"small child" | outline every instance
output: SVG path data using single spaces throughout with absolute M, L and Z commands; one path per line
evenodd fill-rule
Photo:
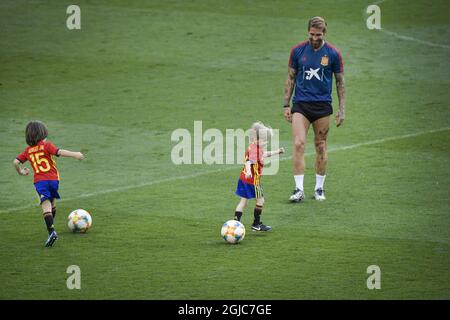
M 260 184 L 260 180 L 264 163 L 264 158 L 269 157 L 275 154 L 283 154 L 285 149 L 281 148 L 275 151 L 269 151 L 265 152 L 264 148 L 267 144 L 268 138 L 273 136 L 273 132 L 271 128 L 266 126 L 260 122 L 256 122 L 251 126 L 250 133 L 250 144 L 245 154 L 244 167 L 241 172 L 236 191 L 235 193 L 240 197 L 240 201 L 235 210 L 235 220 L 240 221 L 241 217 L 249 199 L 256 198 L 256 205 L 254 211 L 254 221 L 251 228 L 256 231 L 270 231 L 272 227 L 264 225 L 260 219 L 264 202 L 263 190 Z
M 79 152 L 73 152 L 57 148 L 50 142 L 46 141 L 48 130 L 44 123 L 37 121 L 32 121 L 27 124 L 25 131 L 26 142 L 29 146 L 12 162 L 19 175 L 29 175 L 29 169 L 19 165 L 29 160 L 34 172 L 34 182 L 35 188 L 40 198 L 40 202 L 43 212 L 43 217 L 46 224 L 49 235 L 45 244 L 46 247 L 51 247 L 58 238 L 53 224 L 56 213 L 56 207 L 55 200 L 60 198 L 58 193 L 59 179 L 59 174 L 54 160 L 52 156 L 72 157 L 80 160 L 84 159 L 84 155 Z

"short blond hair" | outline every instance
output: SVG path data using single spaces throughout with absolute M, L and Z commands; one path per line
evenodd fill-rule
M 258 121 L 254 123 L 253 123 L 250 129 L 250 140 L 253 141 L 261 141 L 265 142 L 269 140 L 273 135 L 273 130 L 271 127 L 264 125 L 262 122 Z
M 321 16 L 317 16 L 312 18 L 311 18 L 308 23 L 308 32 L 311 28 L 315 28 L 320 29 L 324 32 L 322 33 L 326 33 L 326 30 L 327 24 L 324 18 L 320 17 Z

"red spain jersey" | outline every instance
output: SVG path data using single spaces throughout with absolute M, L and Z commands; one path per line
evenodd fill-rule
M 241 172 L 240 176 L 240 180 L 241 180 L 249 184 L 255 185 L 259 185 L 260 181 L 260 176 L 262 175 L 263 163 L 263 157 L 264 151 L 262 147 L 255 142 L 248 147 L 248 148 L 245 154 L 244 163 L 244 167 Z M 252 177 L 248 179 L 245 176 L 246 170 L 245 163 L 250 160 L 251 164 L 250 166 L 252 173 Z
M 59 180 L 59 173 L 56 167 L 56 164 L 53 158 L 53 155 L 57 155 L 59 149 L 49 142 L 42 140 L 36 145 L 27 147 L 24 152 L 19 155 L 16 159 L 23 163 L 28 160 L 31 164 L 31 166 L 34 172 L 34 183 L 44 180 Z

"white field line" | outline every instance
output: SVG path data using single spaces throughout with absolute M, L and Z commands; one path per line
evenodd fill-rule
M 390 36 L 393 36 L 399 39 L 416 42 L 422 44 L 429 46 L 442 48 L 446 49 L 450 49 L 450 46 L 448 45 L 443 44 L 439 44 L 431 42 L 418 39 L 413 37 L 407 36 L 402 35 L 382 28 L 378 30 Z
M 110 193 L 126 191 L 127 190 L 151 186 L 174 181 L 191 179 L 210 174 L 222 172 L 236 169 L 236 165 L 231 166 L 227 166 L 223 168 L 214 170 L 201 172 L 187 175 L 173 177 L 132 185 L 108 189 L 90 193 L 84 193 L 72 198 L 65 198 L 58 201 L 60 202 L 64 202 L 101 195 Z M 360 143 L 328 149 L 328 153 L 349 150 L 361 147 L 384 143 L 386 142 L 409 138 L 427 134 L 450 130 L 450 126 L 442 128 L 403 135 L 386 138 L 382 139 L 378 139 Z M 13 212 L 35 207 L 37 206 L 30 204 L 25 206 L 10 208 L 0 210 L 0 214 Z M 278 161 L 283 161 L 292 159 L 292 155 L 281 159 Z M 315 152 L 310 152 L 305 154 L 305 156 L 315 155 Z
M 382 28 L 378 30 L 388 35 L 393 36 L 399 39 L 403 40 L 416 42 L 422 44 L 423 44 L 434 47 L 438 47 L 446 49 L 450 49 L 450 45 L 440 44 L 435 43 L 423 40 L 408 36 L 405 36 L 388 30 L 383 28 Z M 378 6 L 387 0 L 380 0 L 373 3 L 373 4 Z M 365 21 L 364 13 L 363 17 Z

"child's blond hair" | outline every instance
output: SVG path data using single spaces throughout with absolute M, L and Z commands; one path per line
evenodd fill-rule
M 267 142 L 273 135 L 273 130 L 271 127 L 264 125 L 262 122 L 258 121 L 254 123 L 253 123 L 250 129 L 250 141 L 252 141 Z

